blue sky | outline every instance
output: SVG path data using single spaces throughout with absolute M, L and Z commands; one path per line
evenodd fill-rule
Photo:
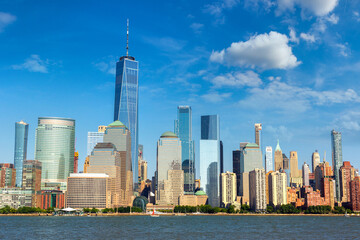
M 98 126 L 112 123 L 114 98 L 115 64 L 119 57 L 125 54 L 126 32 L 126 19 L 130 18 L 130 54 L 140 62 L 139 140 L 144 146 L 144 155 L 149 164 L 150 176 L 156 168 L 156 142 L 163 132 L 173 129 L 177 105 L 191 105 L 193 110 L 193 134 L 195 142 L 197 161 L 199 155 L 200 115 L 219 114 L 224 151 L 225 169 L 232 170 L 232 150 L 239 149 L 239 142 L 254 141 L 254 123 L 263 122 L 262 144 L 275 147 L 278 138 L 285 154 L 289 155 L 289 151 L 298 151 L 300 165 L 305 161 L 310 164 L 312 151 L 318 149 L 323 159 L 323 151 L 327 151 L 327 160 L 331 162 L 330 132 L 333 128 L 343 133 L 343 157 L 359 169 L 360 129 L 360 61 L 359 57 L 360 45 L 360 7 L 357 0 L 262 0 L 182 1 L 105 1 L 47 1 L 4 0 L 0 4 L 0 124 L 2 128 L 0 140 L 1 162 L 13 162 L 14 122 L 24 120 L 30 124 L 28 159 L 34 158 L 35 131 L 39 115 L 76 118 L 76 147 L 80 154 L 78 170 L 82 170 L 86 152 L 87 131 L 96 131 Z

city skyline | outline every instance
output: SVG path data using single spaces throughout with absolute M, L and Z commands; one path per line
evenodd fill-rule
M 75 26 L 87 26 L 91 28 L 77 34 L 68 19 L 63 23 L 66 28 L 60 28 L 58 35 L 50 30 L 45 31 L 46 23 L 39 23 L 39 18 L 28 14 L 24 9 L 39 7 L 40 15 L 47 16 L 46 10 L 57 6 L 61 15 L 65 12 L 64 5 L 29 5 L 25 1 L 23 9 L 15 4 L 7 3 L 0 4 L 2 13 L 11 23 L 0 23 L 0 49 L 4 54 L 0 61 L 0 79 L 7 79 L 0 94 L 2 118 L 0 122 L 4 128 L 4 137 L 0 141 L 4 155 L 3 162 L 12 162 L 14 145 L 14 123 L 22 119 L 30 124 L 28 139 L 28 159 L 34 159 L 35 141 L 35 131 L 38 117 L 43 116 L 71 118 L 76 120 L 76 148 L 79 152 L 79 170 L 81 170 L 86 156 L 87 132 L 95 130 L 98 125 L 107 125 L 112 122 L 113 98 L 116 60 L 125 54 L 126 32 L 126 18 L 130 17 L 132 33 L 130 44 L 130 55 L 136 56 L 140 63 L 139 90 L 139 124 L 141 135 L 138 142 L 146 148 L 144 158 L 149 162 L 149 173 L 153 174 L 156 162 L 156 142 L 161 133 L 172 128 L 178 105 L 190 105 L 193 111 L 193 139 L 195 143 L 195 162 L 199 163 L 200 115 L 217 114 L 221 117 L 220 129 L 224 146 L 224 171 L 231 170 L 232 151 L 238 149 L 240 142 L 253 142 L 253 123 L 263 122 L 262 145 L 275 147 L 279 138 L 283 152 L 288 156 L 291 151 L 298 151 L 298 164 L 306 162 L 310 165 L 312 153 L 318 148 L 321 159 L 327 151 L 327 161 L 331 163 L 331 146 L 330 133 L 332 129 L 342 132 L 343 150 L 343 161 L 351 161 L 355 168 L 360 167 L 355 151 L 359 145 L 359 127 L 358 88 L 350 78 L 357 78 L 356 61 L 358 46 L 349 34 L 358 24 L 352 11 L 358 11 L 357 6 L 345 6 L 341 3 L 323 12 L 310 7 L 295 5 L 289 15 L 281 12 L 280 6 L 268 6 L 267 12 L 262 4 L 255 6 L 235 2 L 232 6 L 221 5 L 220 0 L 207 4 L 196 3 L 193 9 L 184 2 L 181 10 L 175 9 L 166 14 L 172 4 L 166 4 L 156 11 L 166 18 L 176 16 L 161 34 L 156 29 L 163 22 L 157 16 L 154 20 L 154 27 L 149 27 L 143 17 L 138 17 L 131 3 L 124 3 L 129 10 L 123 17 L 113 14 L 91 27 L 81 21 L 76 21 Z M 288 39 L 279 45 L 290 51 L 292 59 L 295 55 L 297 60 L 286 65 L 269 66 L 265 63 L 247 62 L 228 67 L 221 65 L 232 58 L 230 44 L 240 42 L 250 45 L 260 36 L 271 41 Z M 259 24 L 235 25 L 245 19 L 236 17 L 241 12 L 253 22 L 259 17 L 269 21 L 269 27 Z M 81 4 L 76 3 L 67 13 L 70 19 Z M 337 61 L 342 62 L 342 69 L 332 75 L 328 72 L 338 65 Z M 203 40 L 217 33 L 223 34 L 225 39 Z M 90 39 L 95 31 L 103 33 L 105 37 Z M 316 29 L 318 25 L 325 26 L 323 38 Z M 219 16 L 210 11 L 211 6 L 220 8 Z M 179 34 L 173 32 L 171 27 L 176 25 L 180 28 Z M 342 33 L 344 39 L 330 36 L 338 32 Z M 270 90 L 278 92 L 280 97 L 268 95 Z M 273 97 L 272 105 L 266 104 L 266 97 Z M 60 53 L 65 49 L 77 51 L 76 57 L 72 52 Z M 288 99 L 292 95 L 298 95 L 299 101 Z M 16 45 L 23 53 L 13 54 Z M 196 67 L 197 71 L 187 64 L 190 59 Z M 32 23 L 31 32 L 21 30 L 26 28 Z M 56 26 L 62 26 L 57 21 L 49 20 Z M 96 5 L 91 5 L 89 11 L 95 11 Z M 353 26 L 340 30 L 353 21 Z M 288 16 L 288 24 L 280 23 Z M 310 66 L 320 59 L 322 64 Z M 106 29 L 101 32 L 98 28 L 107 25 Z M 96 40 L 107 45 L 95 45 Z M 297 21 L 299 25 L 291 24 L 290 20 Z M 189 38 L 184 38 L 180 33 L 186 34 Z M 267 117 L 268 110 L 274 112 Z M 203 11 L 193 10 L 196 6 Z M 307 115 L 307 120 L 299 115 Z M 11 92 L 16 98 L 6 93 Z M 259 97 L 262 93 L 265 99 Z

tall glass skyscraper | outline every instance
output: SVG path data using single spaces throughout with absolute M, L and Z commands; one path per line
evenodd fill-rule
M 220 124 L 218 115 L 208 115 L 206 116 L 201 116 L 201 129 L 200 152 L 200 170 L 201 188 L 207 193 L 208 197 L 209 204 L 214 207 L 219 207 L 220 203 L 219 194 L 219 186 L 220 164 Z
M 195 176 L 195 161 L 194 146 L 194 142 L 192 139 L 192 110 L 190 106 L 178 106 L 177 116 L 177 120 L 175 120 L 175 133 L 179 138 L 181 142 L 182 150 L 182 169 L 184 172 L 184 192 L 194 192 Z
M 266 148 L 265 161 L 265 171 L 266 173 L 270 171 L 273 171 L 274 170 L 273 165 L 273 153 L 272 148 L 271 146 L 267 146 Z
M 23 162 L 26 160 L 27 156 L 27 149 L 28 133 L 28 129 L 29 125 L 26 123 L 22 121 L 15 123 L 15 138 L 14 159 L 14 166 L 16 170 L 16 186 L 18 187 L 22 187 L 22 180 Z
M 134 183 L 138 183 L 138 165 L 137 161 L 138 157 L 138 78 L 139 64 L 134 57 L 128 56 L 128 52 L 127 55 L 120 58 L 116 65 L 116 76 L 115 93 L 114 116 L 114 121 L 119 120 L 130 130 L 131 136 L 131 149 L 133 172 L 133 179 Z
M 103 139 L 106 128 L 106 126 L 99 126 L 98 128 L 98 132 L 88 132 L 87 145 L 87 156 L 90 156 L 93 150 L 97 143 L 99 143 L 103 142 Z
M 340 168 L 343 164 L 342 151 L 342 137 L 341 132 L 337 132 L 333 129 L 331 133 L 332 153 L 332 164 L 334 173 L 336 188 L 335 193 L 336 191 L 336 197 L 337 201 L 341 201 L 341 197 L 340 186 L 341 188 L 340 179 Z
M 42 162 L 42 189 L 52 189 L 58 187 L 62 190 L 66 190 L 67 177 L 74 171 L 74 158 L 75 136 L 75 120 L 66 118 L 48 117 L 38 117 L 38 127 L 36 130 L 35 155 L 35 160 Z

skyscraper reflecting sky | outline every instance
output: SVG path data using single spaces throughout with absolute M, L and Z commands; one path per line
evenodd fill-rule
M 120 58 L 116 65 L 116 76 L 115 93 L 114 116 L 114 121 L 119 120 L 130 130 L 131 136 L 131 147 L 132 157 L 133 175 L 133 179 L 134 183 L 138 183 L 138 166 L 137 162 L 138 156 L 138 69 L 139 71 L 138 61 L 135 61 L 134 57 L 128 55 L 128 44 L 127 47 L 127 55 Z
M 333 129 L 331 133 L 332 153 L 332 163 L 334 174 L 336 185 L 336 190 L 335 188 L 336 193 L 336 197 L 337 201 L 341 201 L 340 184 L 340 175 L 339 171 L 341 166 L 343 165 L 342 152 L 342 137 L 341 132 L 337 132 Z
M 42 163 L 42 189 L 52 189 L 59 186 L 62 190 L 66 190 L 67 177 L 74 171 L 74 156 L 75 134 L 75 120 L 66 118 L 48 117 L 38 117 L 38 126 L 36 130 L 35 159 Z
M 175 133 L 179 138 L 181 142 L 182 148 L 182 169 L 184 172 L 184 192 L 194 192 L 195 172 L 195 161 L 194 146 L 194 142 L 192 139 L 192 110 L 190 106 L 178 106 L 177 113 L 177 120 L 175 120 Z
M 16 186 L 21 188 L 22 184 L 22 180 L 23 162 L 26 160 L 27 154 L 28 130 L 29 125 L 26 123 L 22 121 L 15 123 L 15 138 L 14 159 L 14 166 L 16 170 Z
M 209 204 L 216 208 L 220 205 L 219 192 L 219 186 L 220 164 L 220 136 L 219 115 L 208 115 L 206 116 L 201 116 L 201 129 L 200 152 L 200 170 L 201 188 L 207 193 L 208 197 Z

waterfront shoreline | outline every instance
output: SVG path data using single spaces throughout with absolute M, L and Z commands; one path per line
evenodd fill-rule
M 276 214 L 272 213 L 266 214 L 246 213 L 232 214 L 224 214 L 220 213 L 216 214 L 208 214 L 204 213 L 198 214 L 171 213 L 163 213 L 157 214 L 164 217 L 181 216 L 260 216 L 264 217 L 271 216 L 305 216 L 316 217 L 314 216 L 323 217 L 343 217 L 345 214 Z M 149 216 L 152 214 L 146 213 L 121 213 L 101 214 L 90 213 L 92 214 L 74 215 L 61 215 L 60 217 L 110 217 L 131 216 Z M 25 217 L 23 216 L 32 217 L 52 217 L 52 214 L 40 213 L 41 214 L 36 213 L 22 214 L 13 214 L 0 214 L 0 217 L 7 217 L 5 216 L 14 217 Z M 349 215 L 352 217 L 360 217 L 360 215 Z M 58 216 L 60 215 L 55 215 Z

